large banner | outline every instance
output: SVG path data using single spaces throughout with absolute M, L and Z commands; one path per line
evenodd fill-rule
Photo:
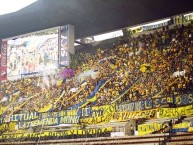
M 26 121 L 20 122 L 18 123 L 18 127 L 19 129 L 23 129 L 31 127 L 40 126 L 44 125 L 45 126 L 55 126 L 61 124 L 79 124 L 79 120 L 80 116 L 76 116 L 78 115 L 74 116 L 67 116 L 52 118 L 38 119 L 31 121 Z
M 169 118 L 183 116 L 188 116 L 193 115 L 193 105 L 189 105 L 189 106 L 174 108 L 161 108 L 159 111 L 159 117 L 162 118 Z
M 24 114 L 17 114 L 13 115 L 7 119 L 5 118 L 6 120 L 10 120 L 7 122 L 16 122 L 18 123 L 18 127 L 19 129 L 23 129 L 31 127 L 40 126 L 44 125 L 45 126 L 55 126 L 61 124 L 95 124 L 104 123 L 102 124 L 112 121 L 118 121 L 116 122 L 126 121 L 131 119 L 148 118 L 156 118 L 158 109 L 154 109 L 141 111 L 123 112 L 117 112 L 115 103 L 111 105 L 107 105 L 98 107 L 86 108 L 85 108 L 78 110 L 68 110 L 57 112 L 49 112 L 45 113 L 31 112 Z M 1 123 L 4 123 L 4 119 L 2 116 L 1 121 Z
M 166 123 L 158 123 L 144 124 L 138 125 L 138 134 L 141 135 L 145 135 L 150 134 L 154 132 L 159 131 L 162 129 L 167 129 L 165 130 L 169 129 L 169 125 L 168 122 L 164 122 Z M 172 130 L 173 133 L 182 132 L 192 132 L 193 130 L 193 122 L 182 122 L 184 123 L 175 124 L 173 125 Z
M 154 132 L 159 131 L 161 129 L 168 127 L 168 123 L 152 123 L 150 124 L 144 124 L 138 125 L 138 135 L 145 135 L 150 134 Z
M 140 101 L 132 102 L 121 104 L 118 105 L 118 111 L 122 112 L 125 111 L 134 111 L 145 110 L 155 108 L 157 108 L 163 105 L 165 105 L 169 103 L 173 103 L 177 105 L 177 106 L 188 105 L 193 103 L 193 93 L 189 94 L 177 95 L 173 97 L 169 97 L 155 98 L 150 100 L 146 100 Z
M 7 80 L 7 41 L 1 41 L 1 45 L 0 43 L 1 49 L 0 64 L 0 71 L 1 75 L 0 73 L 0 79 L 1 81 L 6 80 Z
M 120 121 L 126 121 L 132 119 L 133 119 L 148 118 L 146 119 L 151 118 L 157 118 L 157 113 L 158 109 L 152 109 L 150 110 L 139 111 L 127 112 L 115 112 L 113 115 L 113 120 Z
M 1 116 L 0 119 L 0 124 L 12 122 L 17 122 L 18 127 L 19 129 L 23 129 L 31 127 L 40 126 L 44 125 L 45 126 L 55 126 L 61 124 L 76 124 L 74 125 L 80 124 L 78 125 L 85 124 L 95 124 L 104 123 L 102 124 L 112 121 L 120 122 L 123 121 L 127 121 L 132 119 L 147 118 L 157 118 L 159 111 L 159 118 L 167 118 L 183 116 L 188 116 L 193 115 L 193 105 L 189 105 L 184 107 L 172 108 L 162 108 L 152 109 L 140 111 L 123 111 L 117 110 L 117 105 L 115 104 L 111 104 L 113 105 L 107 105 L 96 107 L 84 108 L 73 110 L 64 110 L 57 112 L 47 112 L 43 113 L 35 112 L 31 112 L 20 114 L 15 114 L 11 116 Z
M 173 125 L 173 129 L 172 127 L 174 133 L 181 132 L 191 132 L 193 128 L 193 122 L 181 122 L 183 123 Z
M 193 114 L 193 106 L 191 105 L 185 107 L 171 108 L 167 108 L 153 109 L 141 111 L 133 111 L 117 112 L 116 107 L 116 105 L 106 105 L 108 106 L 104 106 L 89 108 L 84 108 L 84 110 L 71 110 L 58 112 L 42 113 L 38 113 L 36 112 L 28 114 L 18 114 L 11 116 L 10 121 L 15 121 L 19 122 L 18 126 L 20 129 L 43 125 L 47 126 L 51 125 L 68 124 L 93 124 L 106 123 L 112 120 L 117 122 L 126 121 L 133 119 L 146 118 L 157 118 L 157 113 L 159 110 L 159 117 L 161 118 L 165 118 L 183 116 L 183 115 L 188 116 Z M 81 113 L 78 112 L 80 111 Z
M 98 107 L 86 108 L 79 109 L 75 110 L 69 110 L 57 112 L 37 113 L 23 114 L 16 114 L 18 115 L 11 116 L 11 121 L 19 121 L 19 125 L 18 125 L 20 129 L 25 128 L 29 128 L 31 125 L 31 127 L 44 125 L 46 126 L 64 124 L 93 124 L 106 123 L 113 119 L 113 113 L 117 112 L 116 111 L 116 105 L 114 104 L 110 105 L 107 105 Z
M 4 134 L 0 136 L 0 140 L 4 139 L 9 140 L 19 139 L 23 139 L 25 138 L 29 140 L 30 139 L 38 138 L 41 137 L 45 137 L 43 138 L 48 137 L 48 138 L 53 137 L 62 137 L 64 138 L 68 136 L 76 135 L 80 136 L 83 135 L 81 136 L 97 135 L 99 136 L 104 133 L 110 133 L 112 131 L 112 127 L 108 127 L 104 128 L 96 128 L 86 129 L 72 130 L 74 129 L 70 130 L 59 131 L 55 132 L 57 131 L 51 131 L 47 132 L 49 131 L 44 132 L 32 133 L 22 133 L 8 134 Z

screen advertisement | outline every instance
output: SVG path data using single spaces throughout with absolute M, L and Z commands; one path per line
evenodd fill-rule
M 60 56 L 60 66 L 64 66 L 64 67 L 69 65 L 69 57 L 70 59 L 69 53 L 68 38 L 68 25 L 64 26 L 62 26 L 60 27 L 61 41 Z
M 7 80 L 7 41 L 1 41 L 0 44 L 1 48 L 0 59 L 0 80 L 2 81 Z

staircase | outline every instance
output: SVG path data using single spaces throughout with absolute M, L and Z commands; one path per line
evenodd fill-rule
M 191 133 L 177 133 L 177 134 L 172 136 L 171 139 L 168 140 L 166 144 L 167 145 L 180 145 L 189 144 L 193 144 L 193 132 Z
M 133 144 L 142 145 L 160 145 L 161 143 L 168 134 L 153 134 L 155 135 L 137 136 L 131 136 L 113 137 L 105 137 L 91 138 L 73 139 L 55 140 L 46 140 L 44 141 L 42 140 L 37 143 L 37 141 L 29 141 L 17 142 L 13 142 L 5 143 L 7 142 L 0 143 L 2 145 L 32 145 L 37 144 L 41 145 L 45 144 L 54 145 L 108 145 L 117 144 L 121 145 L 123 144 L 127 145 L 130 144 L 135 145 Z
M 143 136 L 130 136 L 112 137 L 108 137 L 88 138 L 73 139 L 69 139 L 45 140 L 39 140 L 39 142 L 35 141 L 20 141 L 10 142 L 1 142 L 0 145 L 36 145 L 34 144 L 43 145 L 47 144 L 52 145 L 113 145 L 111 144 L 128 145 L 130 144 L 135 145 L 176 145 L 193 144 L 193 133 L 177 133 L 177 134 L 172 136 L 172 138 L 166 141 L 167 140 L 163 140 L 166 139 L 168 136 L 167 132 L 166 134 L 155 134 Z

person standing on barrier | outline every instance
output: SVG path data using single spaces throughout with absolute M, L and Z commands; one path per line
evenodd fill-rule
M 169 138 L 171 138 L 172 134 L 172 129 L 173 123 L 172 125 L 172 120 L 170 120 L 169 123 Z
M 134 135 L 134 129 L 133 125 L 130 125 L 130 135 Z

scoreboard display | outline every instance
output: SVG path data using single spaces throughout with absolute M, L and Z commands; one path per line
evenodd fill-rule
M 57 66 L 58 58 L 58 35 L 56 34 L 40 35 L 36 35 L 30 36 L 13 40 L 8 40 L 7 43 L 8 45 L 7 50 L 7 74 L 10 75 L 17 75 L 30 73 L 35 72 L 43 71 L 44 70 L 55 69 L 59 66 Z
M 74 44 L 73 42 L 73 47 L 70 43 L 69 38 L 72 37 L 68 35 L 70 35 L 74 36 L 75 35 L 69 32 L 70 25 L 65 25 L 67 26 L 61 26 L 49 29 L 39 31 L 28 34 L 25 34 L 21 36 L 17 36 L 12 38 L 5 39 L 1 41 L 1 57 L 1 61 L 3 65 L 4 63 L 3 67 L 1 64 L 1 72 L 4 79 L 5 81 L 5 76 L 9 77 L 10 76 L 16 76 L 26 74 L 30 74 L 36 72 L 41 72 L 53 69 L 57 69 L 62 66 L 68 66 L 69 64 L 70 58 L 69 56 L 70 50 L 74 49 Z M 70 52 L 73 53 L 73 51 Z M 6 49 L 6 54 L 5 52 Z

